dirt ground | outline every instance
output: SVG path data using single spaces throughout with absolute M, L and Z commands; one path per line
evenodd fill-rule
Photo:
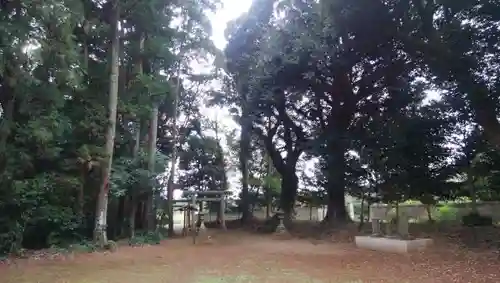
M 189 239 L 177 239 L 165 240 L 161 245 L 141 247 L 120 247 L 116 252 L 110 253 L 77 254 L 63 258 L 38 260 L 34 259 L 22 260 L 0 266 L 0 283 L 15 283 L 85 283 L 174 282 L 178 283 L 247 282 L 299 283 L 316 282 L 349 283 L 384 282 L 404 283 L 449 282 L 500 282 L 500 261 L 497 254 L 473 252 L 456 248 L 437 242 L 435 246 L 427 251 L 405 255 L 390 254 L 358 249 L 351 243 L 339 243 L 294 239 L 277 239 L 272 237 L 231 231 L 224 234 L 214 235 L 212 242 L 192 245 Z

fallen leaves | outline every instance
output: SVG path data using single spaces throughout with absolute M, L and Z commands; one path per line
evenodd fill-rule
M 67 257 L 65 261 L 47 259 L 18 261 L 16 267 L 0 267 L 3 282 L 14 282 L 18 283 L 31 282 L 49 283 L 56 282 L 81 283 L 86 282 L 169 282 L 192 283 L 206 275 L 212 278 L 245 278 L 250 282 L 294 283 L 290 278 L 301 278 L 305 282 L 386 282 L 390 283 L 413 282 L 423 283 L 472 282 L 476 283 L 500 282 L 500 264 L 497 252 L 489 250 L 471 250 L 444 235 L 436 239 L 436 245 L 431 249 L 406 255 L 392 254 L 358 249 L 351 243 L 351 239 L 357 232 L 357 226 L 340 229 L 331 229 L 320 238 L 309 240 L 290 239 L 285 241 L 277 240 L 271 236 L 253 235 L 241 232 L 218 233 L 213 235 L 211 245 L 192 245 L 191 238 L 165 240 L 161 245 L 136 248 L 132 247 L 120 247 L 116 253 L 75 254 L 73 259 Z

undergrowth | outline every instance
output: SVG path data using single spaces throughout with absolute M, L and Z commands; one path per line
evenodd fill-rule
M 138 232 L 134 237 L 129 239 L 129 245 L 133 246 L 154 245 L 158 245 L 164 238 L 163 234 L 159 232 L 153 232 L 150 231 L 146 232 Z

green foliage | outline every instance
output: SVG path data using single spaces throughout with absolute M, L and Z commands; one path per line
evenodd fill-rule
M 438 207 L 435 215 L 435 220 L 440 221 L 458 221 L 458 208 L 454 207 L 451 205 L 444 205 Z
M 138 232 L 133 238 L 129 239 L 129 245 L 133 246 L 154 245 L 160 244 L 160 242 L 164 239 L 163 234 L 153 231 L 146 231 L 142 232 Z
M 179 182 L 187 189 L 206 190 L 227 190 L 228 188 L 226 172 L 227 169 L 223 151 L 219 141 L 214 138 L 195 135 L 189 137 L 187 141 L 188 149 L 182 152 L 180 156 L 180 168 L 186 170 L 186 172 L 181 178 Z
M 462 221 L 463 225 L 471 227 L 480 226 L 491 226 L 493 225 L 493 221 L 491 217 L 489 216 L 483 216 L 477 213 L 471 213 L 462 217 Z
M 110 89 L 110 27 L 109 18 L 111 1 L 104 2 L 68 0 L 53 0 L 35 4 L 30 1 L 7 2 L 0 4 L 1 41 L 0 48 L 0 254 L 54 246 L 67 247 L 68 243 L 85 242 L 93 233 L 98 191 L 103 179 L 109 177 L 109 208 L 120 213 L 107 213 L 110 238 L 125 236 L 131 207 L 138 206 L 138 199 L 152 192 L 152 187 L 159 188 L 170 154 L 165 148 L 172 148 L 172 140 L 159 139 L 154 172 L 146 170 L 147 156 L 145 147 L 151 110 L 154 103 L 160 105 L 158 132 L 165 138 L 172 129 L 172 99 L 175 86 L 176 68 L 179 62 L 185 67 L 191 59 L 207 56 L 211 52 L 216 53 L 210 40 L 210 28 L 202 7 L 211 8 L 214 1 L 191 1 L 184 3 L 157 1 L 121 1 L 119 70 L 118 83 L 118 109 L 111 176 L 102 175 L 106 151 L 104 147 L 109 110 L 106 106 Z M 181 88 L 180 114 L 190 115 L 199 109 L 192 93 Z M 172 27 L 178 10 L 189 23 L 178 28 Z M 139 31 L 146 33 L 143 51 L 140 47 Z M 189 68 L 182 68 L 182 77 L 195 76 Z M 185 43 L 182 54 L 177 51 L 181 42 Z M 144 219 L 140 219 L 137 226 L 143 226 Z
M 110 177 L 105 170 L 107 157 L 105 148 L 112 63 L 109 59 L 111 1 L 50 0 L 36 5 L 21 1 L 3 1 L 0 10 L 0 183 L 0 253 L 6 253 L 69 243 L 89 238 L 93 232 L 98 192 L 109 190 L 108 228 L 112 238 L 132 234 L 136 218 L 138 227 L 155 226 L 145 223 L 153 202 L 160 203 L 159 188 L 164 184 L 163 175 L 174 147 L 180 150 L 181 186 L 203 190 L 228 189 L 226 170 L 238 167 L 242 172 L 242 209 L 247 219 L 250 203 L 258 201 L 269 206 L 275 202 L 288 214 L 296 201 L 328 205 L 328 219 L 347 219 L 344 196 L 347 192 L 370 201 L 402 202 L 412 198 L 431 205 L 442 199 L 469 197 L 474 204 L 479 200 L 498 200 L 500 195 L 500 123 L 498 119 L 499 33 L 500 5 L 493 1 L 371 1 L 365 0 L 305 1 L 257 0 L 247 13 L 229 23 L 226 32 L 228 43 L 223 53 L 213 45 L 207 11 L 215 9 L 219 1 L 121 0 L 117 119 Z M 205 135 L 200 110 L 203 97 L 198 88 L 213 78 L 220 78 L 224 85 L 221 89 L 211 90 L 212 102 L 228 108 L 241 127 L 239 140 L 231 135 L 229 155 L 223 150 L 219 140 Z M 158 107 L 158 134 L 153 169 L 149 166 L 147 149 L 153 105 Z M 205 57 L 216 56 L 211 74 L 194 73 L 189 64 L 192 59 Z M 300 183 L 297 171 L 303 160 L 316 159 L 315 177 Z M 148 213 L 132 210 L 144 199 L 148 205 Z M 430 91 L 441 93 L 440 101 L 428 101 Z M 314 191 L 298 189 L 306 183 L 315 187 Z M 238 158 L 238 165 L 227 162 L 228 156 Z M 451 212 L 443 210 L 438 218 L 447 218 Z M 173 123 L 181 115 L 186 123 Z M 171 139 L 178 132 L 180 140 Z M 457 137 L 467 137 L 463 144 Z
M 257 147 L 266 149 L 282 179 L 281 206 L 290 209 L 297 197 L 306 199 L 306 193 L 298 193 L 297 161 L 302 154 L 319 159 L 314 184 L 322 187 L 328 193 L 329 218 L 346 218 L 343 196 L 347 193 L 373 201 L 400 202 L 413 198 L 432 205 L 440 199 L 451 199 L 468 193 L 449 181 L 457 171 L 459 156 L 468 150 L 461 145 L 454 147 L 449 143 L 457 144 L 457 138 L 467 132 L 466 128 L 474 122 L 480 125 L 485 138 L 499 151 L 500 124 L 496 118 L 498 114 L 497 62 L 484 58 L 499 53 L 496 39 L 499 5 L 488 1 L 472 4 L 466 1 L 368 1 L 364 0 L 342 1 L 274 1 L 262 0 L 254 2 L 249 12 L 227 25 L 226 34 L 229 42 L 225 50 L 228 87 L 224 97 L 217 92 L 212 100 L 230 107 L 241 127 L 240 161 L 243 174 L 243 196 L 249 196 L 247 185 L 261 185 L 259 178 L 248 173 L 249 153 Z M 483 180 L 475 179 L 483 184 L 472 193 L 491 198 L 496 196 Z M 431 101 L 427 97 L 430 91 L 439 92 L 442 99 Z

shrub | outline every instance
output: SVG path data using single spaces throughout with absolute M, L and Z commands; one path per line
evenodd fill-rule
M 465 226 L 471 227 L 480 226 L 492 226 L 493 222 L 492 217 L 488 216 L 483 216 L 477 213 L 471 213 L 462 217 L 462 224 Z
M 149 231 L 151 232 L 136 233 L 135 237 L 134 237 L 129 240 L 129 244 L 132 246 L 151 245 L 161 244 L 160 243 L 163 238 L 163 236 L 161 233 L 157 232 L 153 232 Z
M 437 212 L 435 217 L 437 221 L 457 221 L 458 215 L 458 209 L 452 206 L 448 205 L 444 205 L 442 206 L 437 208 Z

